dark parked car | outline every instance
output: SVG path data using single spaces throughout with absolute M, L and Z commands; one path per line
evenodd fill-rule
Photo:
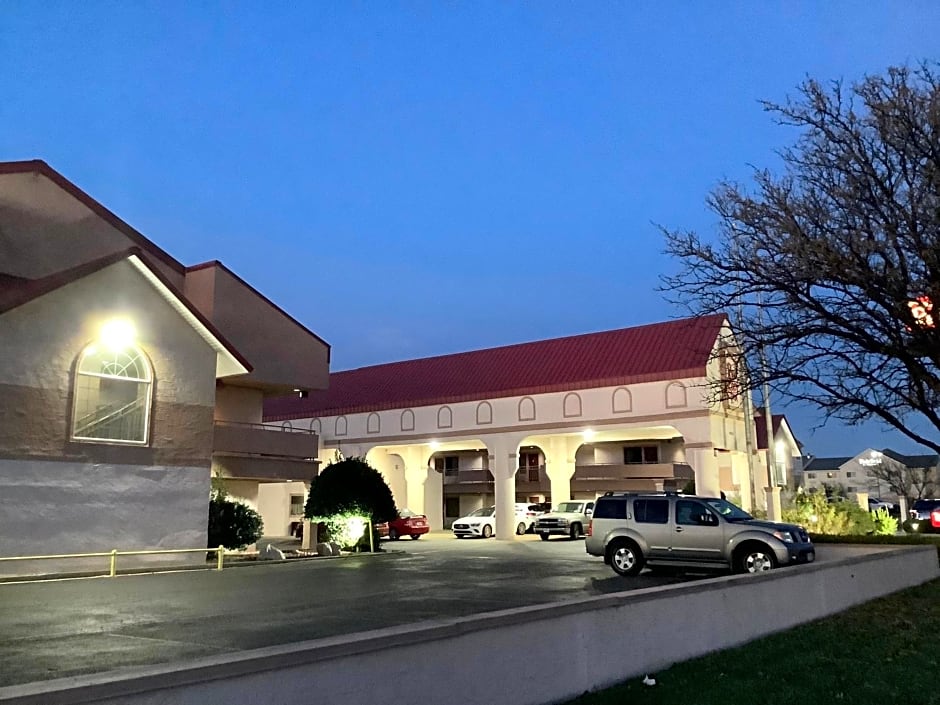
M 940 499 L 918 499 L 913 504 L 909 512 L 910 516 L 909 521 L 905 523 L 905 529 L 915 533 L 940 533 Z
M 392 540 L 397 540 L 402 536 L 408 535 L 414 540 L 419 539 L 421 535 L 428 533 L 430 529 L 428 524 L 426 515 L 422 515 L 416 514 L 407 509 L 404 509 L 399 512 L 399 517 L 391 522 L 377 524 L 376 527 L 380 537 L 386 537 Z

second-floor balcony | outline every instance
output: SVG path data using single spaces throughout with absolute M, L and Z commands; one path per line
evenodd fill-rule
M 638 463 L 636 464 L 597 464 L 576 466 L 571 482 L 572 491 L 592 491 L 596 492 L 615 491 L 649 491 L 669 489 L 681 489 L 688 482 L 695 478 L 691 466 L 680 463 Z
M 308 481 L 317 473 L 318 434 L 305 430 L 289 429 L 259 424 L 216 421 L 214 429 L 213 453 L 214 464 L 223 468 L 229 477 L 247 479 L 297 480 Z
M 263 424 L 216 421 L 214 425 L 213 453 L 223 453 L 252 454 L 303 459 L 312 459 L 318 457 L 318 435 L 308 430 L 288 429 Z

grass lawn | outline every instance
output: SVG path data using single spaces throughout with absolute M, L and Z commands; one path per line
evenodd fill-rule
M 658 684 L 646 687 L 641 678 L 570 701 L 569 705 L 804 705 L 845 702 L 854 705 L 902 703 L 913 705 L 940 704 L 940 579 L 882 598 L 840 614 L 735 648 L 680 664 L 654 675 Z

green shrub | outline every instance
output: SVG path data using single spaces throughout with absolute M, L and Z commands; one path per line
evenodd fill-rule
M 212 548 L 223 546 L 227 548 L 241 549 L 255 542 L 262 536 L 263 528 L 263 523 L 259 514 L 250 507 L 242 503 L 230 499 L 222 492 L 214 492 L 210 499 L 208 519 L 208 536 L 207 547 Z
M 893 535 L 897 533 L 898 527 L 898 520 L 890 515 L 886 508 L 882 507 L 875 511 L 871 512 L 874 524 L 874 533 L 877 535 Z
M 333 538 L 346 547 L 360 543 L 361 536 L 347 535 L 346 526 L 348 517 L 364 517 L 370 519 L 373 524 L 390 521 L 398 516 L 392 493 L 381 474 L 361 458 L 354 457 L 333 462 L 312 480 L 305 508 L 305 516 L 313 520 L 325 522 Z M 368 546 L 368 537 L 365 533 L 366 539 L 364 545 Z
M 813 534 L 846 535 L 863 535 L 875 531 L 875 524 L 871 513 L 852 502 L 847 501 L 843 502 L 829 503 L 824 495 L 817 493 L 801 493 L 796 496 L 791 507 L 783 511 L 783 521 L 803 525 Z

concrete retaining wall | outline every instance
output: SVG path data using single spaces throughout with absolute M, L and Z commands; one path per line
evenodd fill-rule
M 841 611 L 859 603 L 940 577 L 936 548 L 930 547 L 880 549 L 861 556 L 776 571 L 758 576 L 735 576 L 426 623 L 264 649 L 190 662 L 0 689 L 0 701 L 15 703 L 72 703 L 220 705 L 312 702 L 341 705 L 369 702 L 421 702 L 442 705 L 474 703 L 520 705 L 556 702 L 645 673 L 655 673 L 671 664 L 742 643 Z

